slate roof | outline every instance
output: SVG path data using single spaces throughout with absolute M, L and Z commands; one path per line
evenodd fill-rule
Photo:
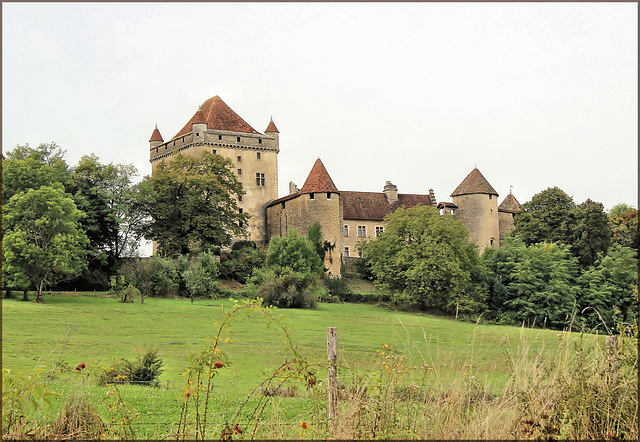
M 515 197 L 510 193 L 502 202 L 497 209 L 501 212 L 509 212 L 513 213 L 521 210 L 521 206 Z
M 320 158 L 318 158 L 315 163 L 306 180 L 299 192 L 301 194 L 305 194 L 319 192 L 327 192 L 340 193 L 329 175 Z
M 208 129 L 213 129 L 244 133 L 260 134 L 247 123 L 228 106 L 220 97 L 216 95 L 203 103 L 200 108 L 187 123 L 172 139 L 177 138 L 192 132 L 192 125 L 199 120 L 199 112 L 204 118 Z
M 153 132 L 149 141 L 150 142 L 157 141 L 164 142 L 164 141 L 156 125 L 156 126 Z
M 498 196 L 498 194 L 477 168 L 474 168 L 453 192 L 450 196 L 456 196 L 468 194 L 489 194 Z
M 417 205 L 431 206 L 431 201 L 428 195 L 410 194 L 398 194 L 398 200 L 390 205 L 385 194 L 386 193 L 368 192 L 342 191 L 341 196 L 343 204 L 343 218 L 353 220 L 377 220 L 382 221 L 385 216 L 395 211 L 400 207 L 410 208 Z

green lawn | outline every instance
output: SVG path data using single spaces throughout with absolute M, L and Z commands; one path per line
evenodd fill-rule
M 121 358 L 133 359 L 137 353 L 151 347 L 158 349 L 165 363 L 162 382 L 179 383 L 187 363 L 188 355 L 202 349 L 206 341 L 213 338 L 218 328 L 213 324 L 224 317 L 222 308 L 231 309 L 230 300 L 199 300 L 192 305 L 188 300 L 147 298 L 144 304 L 123 304 L 109 297 L 54 295 L 46 295 L 44 304 L 3 299 L 3 367 L 26 371 L 37 365 L 47 369 L 51 369 L 55 360 L 72 367 L 83 361 L 91 368 L 108 365 Z M 520 350 L 521 334 L 534 349 L 556 350 L 558 342 L 556 331 L 465 323 L 439 317 L 393 311 L 370 305 L 344 304 L 320 304 L 316 310 L 279 310 L 275 313 L 280 318 L 303 355 L 311 362 L 324 363 L 326 359 L 326 328 L 334 325 L 338 329 L 339 364 L 354 369 L 370 369 L 381 345 L 389 344 L 409 358 L 410 362 L 416 365 L 427 363 L 444 377 L 457 376 L 465 372 L 475 373 L 478 378 L 501 384 L 507 376 L 503 341 L 514 353 Z M 234 370 L 227 370 L 228 380 L 247 385 L 263 380 L 265 373 L 282 362 L 284 355 L 283 333 L 275 327 L 268 327 L 265 318 L 254 314 L 251 318 L 239 319 L 231 324 L 231 334 L 223 333 L 223 338 L 230 337 L 231 342 L 221 346 L 234 363 Z M 242 392 L 250 388 L 239 387 Z
M 56 293 L 44 296 L 45 304 L 9 299 L 2 300 L 3 366 L 15 372 L 31 370 L 37 366 L 49 370 L 56 365 L 61 368 L 49 386 L 60 394 L 47 418 L 55 416 L 67 395 L 76 388 L 85 390 L 98 405 L 104 401 L 104 387 L 93 386 L 90 376 L 84 382 L 72 368 L 85 361 L 88 376 L 124 357 L 129 360 L 149 348 L 157 348 L 164 361 L 164 372 L 160 377 L 162 389 L 139 386 L 122 386 L 130 406 L 142 413 L 138 434 L 154 438 L 169 431 L 170 425 L 159 425 L 176 421 L 185 384 L 184 372 L 190 355 L 202 350 L 219 329 L 215 324 L 224 318 L 223 306 L 228 312 L 234 304 L 228 300 L 198 300 L 192 305 L 189 300 L 146 298 L 144 304 L 123 304 L 112 298 L 91 293 L 67 294 Z M 532 353 L 541 350 L 551 353 L 558 351 L 559 340 L 557 331 L 466 323 L 427 315 L 394 311 L 371 305 L 347 304 L 320 304 L 316 310 L 276 310 L 275 314 L 285 326 L 302 356 L 312 363 L 326 364 L 326 328 L 337 327 L 338 343 L 339 382 L 349 386 L 354 372 L 367 377 L 380 369 L 380 348 L 385 343 L 407 357 L 406 367 L 426 365 L 432 367 L 428 381 L 431 388 L 443 391 L 467 376 L 474 376 L 493 392 L 498 392 L 509 377 L 505 347 L 515 355 L 529 347 Z M 269 376 L 286 358 L 283 331 L 276 326 L 268 324 L 264 316 L 254 312 L 250 317 L 236 319 L 221 337 L 232 341 L 221 345 L 230 362 L 215 378 L 217 401 L 216 412 L 222 424 L 237 404 L 255 386 Z M 292 414 L 284 421 L 289 425 L 312 410 L 304 397 L 291 400 L 278 399 L 283 404 L 279 412 Z M 326 377 L 326 368 L 318 368 L 318 381 Z M 416 376 L 425 371 L 415 370 Z

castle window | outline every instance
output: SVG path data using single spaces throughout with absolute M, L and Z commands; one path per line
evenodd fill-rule
M 283 209 L 287 206 L 286 205 L 284 200 L 281 204 L 282 209 Z
M 242 175 L 242 169 L 238 169 L 237 171 L 238 175 Z
M 331 193 L 329 192 L 327 192 L 327 199 L 331 199 Z
M 213 149 L 212 152 L 213 154 L 217 154 L 217 150 L 215 149 Z
M 262 144 L 262 139 L 258 139 L 258 143 L 261 144 Z
M 310 199 L 313 200 L 314 200 L 315 196 L 314 193 L 310 193 Z
M 259 152 L 257 152 L 257 159 L 261 159 L 261 153 Z
M 256 184 L 259 186 L 265 186 L 265 177 L 264 173 L 256 173 Z
M 239 208 L 239 213 L 242 214 L 243 212 L 243 208 Z
M 362 258 L 363 256 L 364 258 L 363 251 L 361 249 L 358 249 L 358 257 Z
M 384 230 L 384 227 L 382 226 L 376 226 L 375 229 L 376 233 L 376 237 L 380 237 Z
M 218 140 L 222 140 L 222 135 L 218 135 Z
M 349 253 L 349 247 L 345 246 L 344 249 L 344 255 L 345 257 L 349 257 L 350 256 Z
M 492 199 L 492 195 L 490 193 L 489 195 L 489 199 L 491 200 Z
M 241 156 L 237 156 L 237 161 L 240 162 L 242 161 L 242 157 Z
M 240 137 L 237 137 L 237 142 L 240 142 Z
M 238 201 L 241 202 L 243 201 L 243 196 L 241 195 L 239 196 L 238 197 Z
M 490 246 L 493 247 L 494 239 L 495 238 L 491 238 L 490 241 Z
M 343 235 L 344 237 L 348 237 L 349 235 L 349 227 L 348 225 L 344 225 L 343 228 Z
M 357 226 L 358 232 L 357 236 L 360 237 L 366 237 L 366 226 Z
M 199 133 L 196 133 L 197 138 L 199 135 Z

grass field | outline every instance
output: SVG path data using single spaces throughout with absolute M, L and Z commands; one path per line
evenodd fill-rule
M 15 372 L 32 370 L 36 367 L 57 371 L 49 387 L 61 394 L 40 419 L 51 420 L 59 413 L 65 398 L 78 390 L 92 398 L 98 408 L 104 406 L 105 388 L 92 384 L 90 375 L 122 358 L 131 359 L 150 348 L 157 349 L 164 362 L 160 389 L 141 386 L 121 386 L 120 390 L 130 407 L 140 415 L 136 428 L 137 437 L 160 438 L 170 433 L 179 415 L 185 380 L 183 376 L 191 355 L 201 351 L 215 335 L 226 312 L 234 306 L 230 300 L 196 300 L 147 298 L 144 303 L 125 304 L 101 293 L 53 293 L 45 296 L 45 304 L 8 299 L 2 300 L 3 366 Z M 284 326 L 300 354 L 311 364 L 318 364 L 317 379 L 321 382 L 326 376 L 326 327 L 337 327 L 338 345 L 339 382 L 347 386 L 353 384 L 354 378 L 371 378 L 385 363 L 381 358 L 381 346 L 386 345 L 386 353 L 406 357 L 403 367 L 429 366 L 428 383 L 430 390 L 445 393 L 454 385 L 461 385 L 471 379 L 490 395 L 500 393 L 511 377 L 513 370 L 507 359 L 519 360 L 522 352 L 555 358 L 566 335 L 557 331 L 466 323 L 429 315 L 392 311 L 378 306 L 351 304 L 320 304 L 316 310 L 276 310 L 274 314 Z M 217 426 L 227 422 L 238 403 L 259 383 L 270 376 L 287 357 L 283 331 L 258 312 L 233 321 L 223 332 L 221 348 L 230 363 L 215 376 Z M 294 398 L 275 398 L 266 410 L 272 429 L 260 434 L 264 437 L 289 437 L 326 436 L 326 433 L 308 433 L 296 426 L 301 418 L 323 421 L 323 403 L 306 393 Z M 401 381 L 408 385 L 424 381 L 424 370 L 407 371 Z M 73 368 L 81 362 L 86 363 L 85 378 L 80 378 Z

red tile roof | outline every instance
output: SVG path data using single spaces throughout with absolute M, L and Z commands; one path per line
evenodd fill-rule
M 520 211 L 521 207 L 519 203 L 515 197 L 510 193 L 503 201 L 499 206 L 498 210 L 502 212 L 515 212 Z
M 454 191 L 451 196 L 456 196 L 468 194 L 490 194 L 498 196 L 498 194 L 476 167 L 475 167 Z
M 273 122 L 272 118 L 271 120 L 265 131 L 265 133 L 272 132 L 279 132 L 277 128 Z
M 201 112 L 201 108 L 199 108 L 192 119 L 193 120 L 193 124 L 197 124 L 206 123 L 206 120 L 202 111 Z
M 330 192 L 339 193 L 336 187 L 319 157 L 315 163 L 299 193 L 304 194 L 319 192 Z
M 354 220 L 383 220 L 385 216 L 395 211 L 400 207 L 410 208 L 419 205 L 431 206 L 431 201 L 428 195 L 410 194 L 398 194 L 398 201 L 390 205 L 384 193 L 343 191 L 341 194 L 343 205 L 343 218 Z
M 157 141 L 164 142 L 164 141 L 156 125 L 156 126 L 153 132 L 149 141 L 150 142 Z
M 207 124 L 207 128 L 212 129 L 223 130 L 244 133 L 260 134 L 247 123 L 238 115 L 218 96 L 214 96 L 203 103 L 199 110 L 173 138 L 177 138 L 192 132 L 192 126 L 197 120 L 199 111 L 201 112 Z

